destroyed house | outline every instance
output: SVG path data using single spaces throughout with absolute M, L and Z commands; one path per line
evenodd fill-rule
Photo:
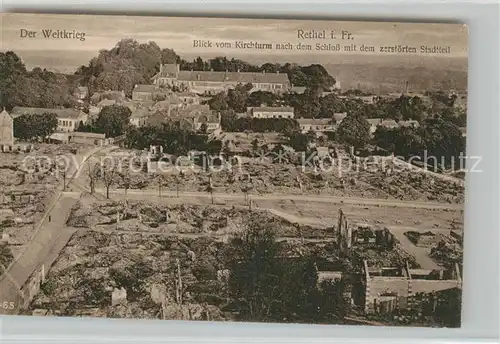
M 457 263 L 452 271 L 415 269 L 410 269 L 408 263 L 403 267 L 375 267 L 369 266 L 366 260 L 363 262 L 362 285 L 364 290 L 363 303 L 364 310 L 366 314 L 388 314 L 397 310 L 410 309 L 418 309 L 419 306 L 418 301 L 423 295 L 430 294 L 434 294 L 438 292 L 462 287 L 461 272 Z M 448 276 L 445 279 L 445 272 Z

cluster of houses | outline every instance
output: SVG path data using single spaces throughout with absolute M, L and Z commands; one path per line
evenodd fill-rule
M 14 107 L 9 115 L 4 109 L 0 116 L 0 148 L 12 146 L 14 141 L 13 128 L 13 119 L 24 114 L 32 114 L 55 113 L 58 119 L 57 129 L 50 139 L 61 142 L 76 142 L 102 144 L 107 141 L 103 134 L 76 133 L 79 124 L 86 124 L 94 120 L 105 106 L 118 105 L 127 107 L 131 110 L 130 124 L 136 127 L 156 125 L 173 120 L 179 121 L 188 128 L 199 131 L 204 126 L 209 133 L 221 130 L 221 114 L 215 113 L 203 102 L 209 100 L 213 94 L 224 92 L 241 84 L 252 83 L 252 91 L 269 91 L 277 94 L 287 92 L 303 93 L 306 88 L 293 86 L 285 73 L 245 72 L 181 71 L 179 64 L 162 64 L 158 73 L 152 77 L 152 85 L 134 85 L 131 99 L 126 96 L 124 91 L 108 91 L 89 93 L 88 87 L 82 86 L 74 87 L 73 96 L 82 106 L 74 108 L 57 109 L 24 107 Z M 262 105 L 257 107 L 249 107 L 245 113 L 238 114 L 239 117 L 259 118 L 296 119 L 302 133 L 313 132 L 317 134 L 334 132 L 348 113 L 335 113 L 332 118 L 296 118 L 294 108 L 286 106 L 270 106 Z M 416 121 L 397 121 L 376 118 L 368 120 L 372 135 L 379 126 L 390 128 L 403 127 L 416 127 L 420 124 Z M 363 102 L 372 103 L 376 97 L 363 95 Z M 83 112 L 84 104 L 88 104 L 88 111 Z

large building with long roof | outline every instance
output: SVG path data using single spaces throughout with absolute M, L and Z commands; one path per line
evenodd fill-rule
M 152 77 L 153 84 L 159 87 L 163 86 L 170 87 L 174 86 L 181 89 L 202 94 L 215 94 L 235 87 L 239 84 L 246 84 L 251 83 L 253 87 L 251 91 L 267 91 L 275 93 L 282 93 L 288 91 L 292 86 L 286 73 L 246 72 L 192 71 L 188 71 L 180 70 L 179 64 L 162 64 L 158 73 Z

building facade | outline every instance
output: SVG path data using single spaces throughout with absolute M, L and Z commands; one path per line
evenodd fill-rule
M 9 113 L 4 109 L 0 114 L 0 146 L 3 150 L 4 147 L 12 147 L 14 143 L 14 136 L 13 127 L 14 129 L 13 119 Z
M 300 129 L 302 133 L 306 133 L 310 131 L 313 131 L 317 133 L 330 132 L 334 131 L 336 127 L 334 122 L 332 119 L 326 118 L 315 119 L 309 118 L 298 118 L 297 121 L 299 125 Z
M 82 101 L 88 97 L 89 93 L 88 87 L 82 86 L 77 86 L 73 91 L 73 95 L 77 100 Z
M 263 106 L 259 107 L 251 107 L 247 108 L 247 112 L 249 117 L 254 118 L 287 118 L 291 119 L 294 118 L 294 109 L 291 107 L 270 107 Z
M 132 100 L 135 101 L 153 101 L 153 98 L 155 93 L 155 89 L 156 89 L 154 85 L 135 85 L 133 90 L 132 93 Z

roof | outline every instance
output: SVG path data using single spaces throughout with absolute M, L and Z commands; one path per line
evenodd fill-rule
M 405 121 L 400 121 L 399 120 L 398 125 L 404 127 L 419 126 L 419 122 L 415 120 L 409 120 Z
M 77 119 L 81 117 L 84 113 L 78 110 L 74 109 L 65 108 L 61 109 L 45 108 L 21 107 L 15 107 L 12 109 L 11 114 L 14 117 L 20 116 L 24 114 L 35 114 L 54 113 L 59 118 L 66 118 Z
M 54 133 L 50 135 L 50 139 L 58 141 L 67 141 L 68 139 L 68 134 L 66 133 Z
M 88 93 L 88 87 L 84 86 L 78 86 L 74 89 L 76 90 L 76 89 L 81 92 Z
M 115 105 L 116 104 L 116 100 L 106 99 L 104 99 L 100 101 L 97 105 L 97 106 L 102 107 L 111 105 Z
M 149 110 L 149 109 L 142 107 L 143 108 L 138 108 L 131 112 L 131 118 L 138 118 L 150 116 L 151 114 Z
M 318 271 L 318 280 L 321 281 L 326 280 L 330 280 L 341 279 L 342 277 L 342 272 L 340 271 Z
M 140 85 L 135 85 L 133 92 L 142 92 L 151 93 L 155 91 L 155 87 L 154 85 L 138 84 Z
M 382 119 L 378 118 L 369 118 L 371 119 L 367 119 L 368 123 L 371 125 L 380 125 L 382 123 Z
M 397 122 L 394 120 L 383 120 L 380 124 L 383 126 L 394 126 L 392 127 L 398 126 L 398 122 Z
M 194 104 L 181 108 L 176 108 L 171 111 L 171 117 L 189 118 L 196 119 L 203 122 L 206 121 L 212 123 L 218 122 L 218 118 L 210 108 L 209 105 L 201 105 Z
M 101 133 L 83 132 L 73 132 L 69 135 L 72 137 L 78 137 L 93 138 L 105 139 L 105 134 Z
M 180 97 L 190 97 L 199 98 L 201 97 L 197 94 L 192 92 L 180 92 L 175 94 Z
M 317 119 L 311 118 L 301 118 L 297 119 L 297 121 L 299 124 L 300 125 L 330 125 L 332 121 L 331 119 L 327 118 L 321 118 Z
M 12 119 L 12 117 L 5 109 L 5 107 L 1 113 L 0 111 L 0 116 L 6 116 L 4 115 L 10 116 L 8 117 Z
M 336 121 L 341 121 L 345 118 L 347 117 L 347 113 L 334 113 L 333 118 Z
M 301 94 L 305 92 L 306 88 L 307 87 L 298 86 L 294 86 L 290 88 L 289 92 L 292 93 L 296 93 Z
M 136 101 L 132 100 L 130 101 L 124 102 L 119 105 L 121 105 L 127 107 L 132 111 L 134 111 L 139 108 L 150 108 L 154 106 L 155 102 L 153 101 Z
M 179 66 L 176 64 L 163 64 L 161 65 L 160 66 L 160 71 L 152 78 L 161 77 L 175 77 L 177 74 Z
M 252 111 L 265 112 L 294 112 L 294 108 L 292 107 L 267 107 L 261 106 L 263 107 L 251 107 L 248 109 Z
M 288 84 L 289 80 L 287 74 L 283 73 L 268 73 L 246 72 L 225 72 L 203 71 L 180 71 L 178 75 L 178 80 L 185 81 L 195 81 L 218 82 L 247 83 L 265 83 Z

